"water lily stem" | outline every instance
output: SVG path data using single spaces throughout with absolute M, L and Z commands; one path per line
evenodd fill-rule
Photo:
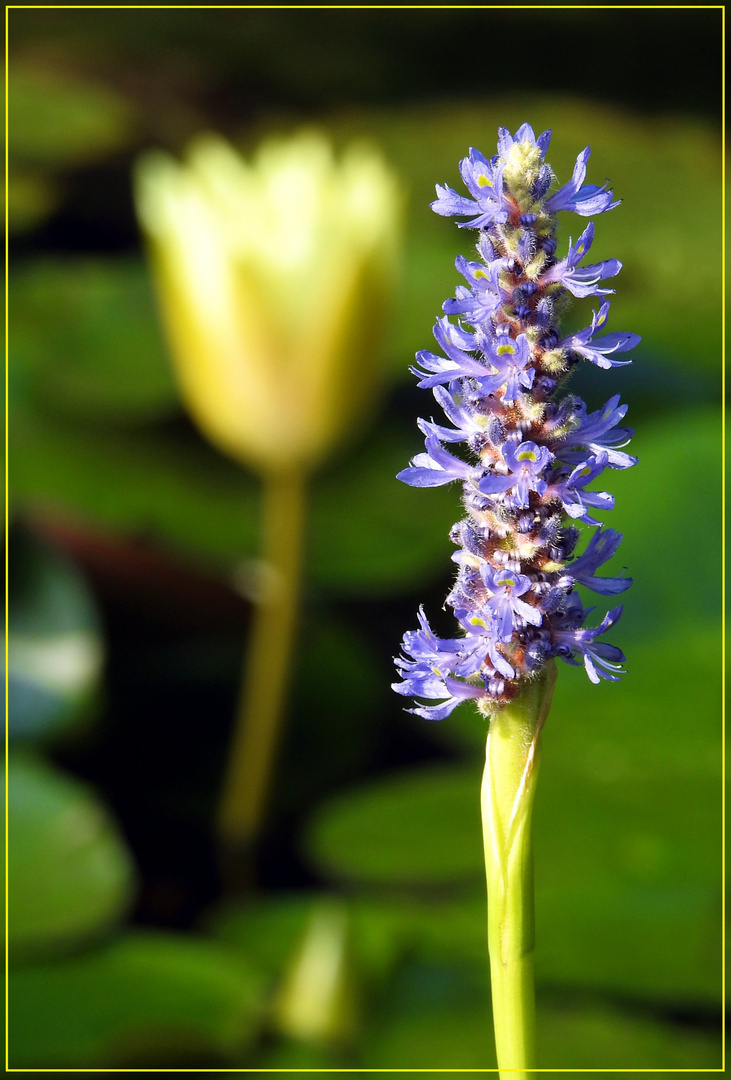
M 218 833 L 228 858 L 251 856 L 261 831 L 280 738 L 298 612 L 303 539 L 305 488 L 304 478 L 292 470 L 268 474 L 264 480 L 263 545 L 259 591 L 245 656 L 242 686 L 234 722 L 231 747 L 219 810 Z
M 555 663 L 551 661 L 535 681 L 528 683 L 517 699 L 497 712 L 491 717 L 486 749 L 486 762 L 482 786 L 482 814 L 488 896 L 488 940 L 490 960 L 494 1027 L 500 1078 L 506 1080 L 519 1069 L 528 1077 L 535 1064 L 534 920 L 533 867 L 531 823 L 538 769 L 540 732 L 549 710 L 556 677 Z

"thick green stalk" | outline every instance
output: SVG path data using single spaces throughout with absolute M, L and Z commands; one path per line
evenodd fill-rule
M 534 916 L 531 820 L 538 770 L 540 733 L 549 710 L 556 677 L 555 663 L 551 661 L 539 678 L 526 686 L 517 699 L 494 714 L 490 721 L 486 750 L 486 762 L 482 787 L 482 816 L 488 896 L 488 932 L 495 1039 L 501 1080 L 506 1080 L 511 1071 L 520 1070 L 527 1074 L 535 1065 Z
M 236 713 L 227 770 L 219 809 L 218 828 L 220 839 L 228 857 L 251 856 L 261 829 L 278 745 L 292 654 L 299 599 L 302 555 L 305 491 L 304 477 L 292 471 L 269 474 L 264 479 L 264 503 L 261 595 L 256 606 L 245 658 L 242 688 Z

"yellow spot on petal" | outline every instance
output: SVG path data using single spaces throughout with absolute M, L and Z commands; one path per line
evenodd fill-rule
M 511 343 L 509 344 L 504 344 L 498 346 L 496 351 L 498 355 L 509 354 L 513 355 L 516 351 L 515 346 Z
M 484 187 L 486 186 L 493 187 L 493 183 L 486 175 L 482 174 L 477 177 L 477 183 L 479 187 Z

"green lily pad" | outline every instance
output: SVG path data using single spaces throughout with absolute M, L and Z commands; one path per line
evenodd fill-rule
M 577 154 L 589 143 L 593 149 L 587 180 L 601 185 L 607 176 L 622 206 L 598 218 L 592 258 L 618 257 L 624 265 L 612 303 L 611 329 L 633 331 L 643 336 L 644 347 L 676 367 L 686 368 L 691 355 L 694 370 L 720 371 L 721 233 L 718 224 L 722 188 L 720 130 L 709 121 L 672 115 L 647 117 L 579 99 L 524 94 L 501 100 L 417 104 L 396 110 L 351 110 L 331 122 L 343 142 L 359 135 L 376 141 L 411 188 L 407 243 L 407 270 L 402 291 L 403 304 L 395 322 L 391 355 L 405 379 L 415 349 L 430 347 L 430 326 L 461 279 L 453 267 L 458 252 L 469 258 L 475 234 L 437 217 L 429 209 L 437 182 L 463 191 L 457 164 L 473 145 L 489 156 L 493 154 L 499 125 L 515 131 L 527 118 L 537 132 L 550 127 L 554 132 L 547 157 L 562 184 L 570 178 Z M 656 194 L 667 187 L 669 176 L 676 191 L 693 191 L 694 212 L 681 221 Z M 565 214 L 560 218 L 560 251 L 583 228 L 576 216 Z M 578 327 L 589 324 L 590 301 L 578 301 L 570 315 Z M 693 274 L 686 273 L 687 253 L 701 250 L 705 257 L 693 264 Z
M 457 1069 L 476 1071 L 463 1073 L 476 1078 L 496 1066 L 486 965 L 428 961 L 417 955 L 403 967 L 365 1033 L 359 1065 L 376 1069 L 443 1069 L 446 1077 Z M 717 1033 L 680 1026 L 637 1009 L 631 1011 L 601 1000 L 563 1000 L 541 992 L 539 987 L 537 1017 L 538 1068 L 558 1070 L 637 1069 L 711 1069 L 720 1067 L 720 1023 Z
M 458 961 L 426 962 L 417 955 L 402 966 L 392 980 L 363 1040 L 361 1059 L 363 1067 L 387 1069 L 442 1069 L 449 1072 L 458 1069 L 496 1069 L 489 990 L 487 964 L 465 964 Z
M 11 318 L 10 345 L 11 388 L 20 387 L 23 394 L 46 412 L 106 423 L 144 422 L 173 414 L 181 409 L 155 305 L 149 274 L 141 260 L 85 258 L 35 260 L 11 276 L 9 294 Z
M 695 630 L 687 625 L 663 646 L 649 641 L 633 647 L 631 672 L 620 687 L 594 687 L 566 676 L 560 677 L 544 739 L 544 757 L 535 820 L 538 931 L 545 941 L 536 969 L 552 979 L 627 992 L 632 986 L 657 1000 L 713 1003 L 721 993 L 721 656 L 713 629 Z M 677 664 L 677 641 L 683 642 L 683 666 Z
M 326 900 L 327 893 L 297 893 L 268 894 L 248 902 L 228 902 L 209 912 L 204 921 L 205 929 L 219 941 L 249 957 L 273 981 L 281 976 L 305 929 L 307 921 L 317 904 Z M 362 982 L 382 984 L 388 976 L 402 952 L 414 942 L 402 906 L 371 902 L 367 899 L 349 897 L 344 907 L 349 925 L 353 952 L 359 978 Z
M 55 964 L 38 964 L 10 972 L 9 1058 L 11 1067 L 56 1069 L 105 1068 L 206 1067 L 235 1063 L 251 1042 L 258 1027 L 260 981 L 241 956 L 232 957 L 216 943 L 159 933 L 135 931 L 101 948 Z
M 623 531 L 624 537 L 619 553 L 600 573 L 612 573 L 612 567 L 627 567 L 636 584 L 619 601 L 625 600 L 624 618 L 613 635 L 619 642 L 626 634 L 662 634 L 669 623 L 684 620 L 705 624 L 719 635 L 718 647 L 720 651 L 721 601 L 720 591 L 722 542 L 721 505 L 721 458 L 722 412 L 719 408 L 672 413 L 661 419 L 640 423 L 630 448 L 639 458 L 638 465 L 628 470 L 607 472 L 605 483 L 616 499 L 615 509 L 604 517 L 608 524 Z M 679 522 L 693 523 L 692 543 L 682 543 L 678 537 Z M 683 440 L 678 439 L 678 429 L 684 432 Z
M 34 228 L 48 218 L 56 209 L 60 200 L 60 195 L 57 185 L 41 172 L 23 171 L 16 169 L 8 179 L 7 192 L 8 225 L 11 233 L 20 233 Z
M 133 436 L 44 418 L 36 414 L 16 412 L 12 428 L 10 465 L 11 487 L 18 505 L 74 512 L 98 524 L 133 536 L 154 535 L 182 552 L 233 563 L 254 552 L 259 528 L 257 486 L 253 479 L 202 443 L 184 443 L 152 429 Z
M 99 622 L 93 598 L 81 574 L 66 558 L 27 536 L 17 536 L 13 543 L 9 597 L 8 688 L 9 710 L 8 734 L 11 741 L 55 738 L 76 726 L 85 715 L 99 688 L 103 653 Z
M 11 155 L 13 162 L 60 167 L 76 166 L 96 161 L 128 144 L 134 133 L 134 119 L 132 109 L 126 100 L 106 86 L 80 79 L 73 75 L 52 72 L 48 67 L 15 60 L 12 65 L 10 90 L 8 102 L 9 126 L 12 133 Z
M 11 434 L 11 486 L 18 509 L 24 506 L 72 510 L 100 524 L 130 534 L 153 534 L 176 549 L 233 565 L 256 552 L 259 529 L 259 483 L 201 442 L 176 440 L 163 431 L 149 429 L 131 436 L 17 411 Z M 452 550 L 447 534 L 460 508 L 455 490 L 442 489 L 429 492 L 429 511 L 424 510 L 422 493 L 397 482 L 395 475 L 419 448 L 418 436 L 381 430 L 368 445 L 359 448 L 343 467 L 312 481 L 308 573 L 319 585 L 358 595 L 407 590 L 446 563 Z M 429 529 L 423 526 L 425 512 L 429 515 Z
M 305 846 L 308 854 L 327 876 L 365 883 L 398 887 L 431 885 L 478 880 L 483 873 L 478 774 L 473 778 L 462 768 L 438 765 L 383 778 L 329 800 L 315 816 L 306 833 Z
M 639 1008 L 632 1010 L 598 1000 L 568 1003 L 549 999 L 543 1005 L 539 1002 L 537 1017 L 538 1066 L 545 1069 L 690 1070 L 715 1070 L 721 1067 L 721 1022 L 715 1033 L 703 1028 L 696 1029 L 646 1014 Z M 660 1076 L 670 1080 L 674 1073 L 653 1072 L 653 1076 Z
M 86 786 L 41 760 L 16 753 L 10 756 L 8 792 L 9 836 L 9 948 L 14 962 L 28 956 L 55 954 L 102 934 L 119 922 L 128 911 L 132 897 L 134 872 L 122 838 L 104 807 Z
M 634 649 L 632 673 L 621 686 L 591 685 L 581 672 L 562 671 L 543 738 L 544 754 L 534 816 L 538 939 L 537 970 L 542 979 L 683 1003 L 715 1003 L 720 995 L 721 711 L 719 662 L 712 632 L 682 624 L 663 641 L 647 641 Z M 483 874 L 479 807 L 480 761 L 471 765 L 422 768 L 371 783 L 330 800 L 316 814 L 303 838 L 308 857 L 329 877 L 393 892 L 410 887 L 422 898 L 448 885 L 474 891 Z M 484 925 L 479 893 L 470 915 L 434 913 L 434 940 L 442 932 L 451 949 L 473 954 Z M 677 663 L 678 640 L 683 640 L 683 666 Z
M 398 433 L 383 426 L 369 443 L 352 456 L 347 466 L 318 479 L 314 485 L 311 537 L 311 572 L 315 579 L 331 588 L 354 595 L 381 595 L 395 590 L 406 591 L 447 565 L 454 547 L 449 540 L 449 530 L 460 514 L 459 495 L 453 486 L 433 489 L 426 493 L 397 481 L 396 475 L 423 445 L 417 431 Z

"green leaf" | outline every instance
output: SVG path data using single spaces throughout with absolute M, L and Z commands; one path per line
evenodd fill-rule
M 128 144 L 134 132 L 133 114 L 128 102 L 106 86 L 83 80 L 68 73 L 54 73 L 48 67 L 15 60 L 12 66 L 11 85 L 8 101 L 9 126 L 12 133 L 11 156 L 14 163 L 61 167 L 76 166 L 96 161 Z
M 623 619 L 613 637 L 625 642 L 627 633 L 664 634 L 668 624 L 684 620 L 699 625 L 706 624 L 719 635 L 718 647 L 720 656 L 722 523 L 721 518 L 721 446 L 723 414 L 719 408 L 679 412 L 640 425 L 630 447 L 640 460 L 634 468 L 607 473 L 606 486 L 616 497 L 616 507 L 605 519 L 625 534 L 619 553 L 600 573 L 618 572 L 625 565 L 636 583 L 626 595 Z M 685 529 L 690 531 L 692 542 L 684 542 Z
M 8 645 L 9 661 L 8 688 L 9 710 L 8 734 L 11 741 L 57 737 L 77 725 L 80 718 L 85 716 L 99 686 L 103 653 L 98 617 L 93 598 L 81 574 L 67 559 L 30 537 L 16 535 L 13 544 L 8 615 L 9 639 Z
M 543 980 L 605 989 L 677 1003 L 716 1003 L 720 993 L 720 862 L 721 844 L 720 659 L 712 632 L 683 623 L 664 640 L 635 645 L 631 673 L 621 685 L 591 685 L 581 671 L 562 671 L 543 738 L 544 752 L 535 810 L 536 900 L 538 934 L 537 971 Z M 479 813 L 480 759 L 467 768 L 450 766 L 421 768 L 391 779 L 382 779 L 331 800 L 318 811 L 305 834 L 304 848 L 321 872 L 337 879 L 395 890 L 418 887 L 423 901 L 436 886 L 459 885 L 474 891 L 483 874 Z M 435 907 L 438 892 L 420 915 L 415 904 L 408 917 L 437 945 L 443 936 L 447 952 L 473 956 L 485 922 L 480 891 L 463 912 Z M 681 642 L 683 663 L 676 662 Z
M 129 435 L 16 410 L 11 437 L 11 486 L 17 506 L 70 508 L 97 523 L 128 534 L 151 533 L 177 549 L 233 564 L 255 553 L 259 529 L 258 482 L 200 441 L 175 439 L 169 432 L 152 428 Z M 459 510 L 458 495 L 452 488 L 429 491 L 428 528 L 424 528 L 422 493 L 397 482 L 395 475 L 419 447 L 418 434 L 397 436 L 387 429 L 376 433 L 371 442 L 351 454 L 346 464 L 313 481 L 310 491 L 310 556 L 306 573 L 318 584 L 357 596 L 407 590 L 447 562 L 452 548 L 447 536 Z
M 432 766 L 371 782 L 360 789 L 331 799 L 317 812 L 306 833 L 305 849 L 324 874 L 352 881 L 397 887 L 435 885 L 473 880 L 483 874 L 479 795 L 479 773 L 473 778 L 461 768 L 456 770 L 449 766 Z
M 448 565 L 453 546 L 449 540 L 449 530 L 461 513 L 458 491 L 451 485 L 426 492 L 404 485 L 395 476 L 419 450 L 423 442 L 416 431 L 397 433 L 384 426 L 341 467 L 318 479 L 313 490 L 311 573 L 317 582 L 351 595 L 381 595 L 395 590 L 406 591 Z
M 560 982 L 572 982 L 682 1002 L 716 1002 L 721 989 L 721 671 L 719 643 L 712 629 L 700 630 L 683 623 L 665 644 L 650 642 L 633 648 L 631 670 L 621 686 L 596 686 L 561 675 L 544 737 L 544 756 L 535 817 L 537 925 L 545 945 L 537 956 L 537 972 Z
M 427 962 L 417 955 L 403 965 L 391 982 L 363 1038 L 359 1064 L 366 1068 L 383 1069 L 443 1069 L 446 1073 L 458 1069 L 496 1069 L 496 1063 L 492 1027 L 487 963 L 465 964 L 453 959 L 441 963 Z
M 60 200 L 60 195 L 56 184 L 43 174 L 15 169 L 8 178 L 7 189 L 8 230 L 12 233 L 19 233 L 33 229 L 51 215 L 56 209 Z
M 309 893 L 269 894 L 244 903 L 227 902 L 209 912 L 205 921 L 206 930 L 227 946 L 245 954 L 273 981 L 281 976 L 304 931 L 308 918 L 317 904 L 325 899 L 327 894 Z M 387 977 L 407 943 L 412 944 L 412 935 L 406 932 L 408 920 L 400 906 L 349 897 L 346 909 L 352 937 L 352 944 L 359 977 L 364 981 L 381 984 Z
M 128 534 L 157 536 L 180 551 L 231 563 L 254 551 L 258 532 L 258 497 L 256 481 L 204 444 L 182 442 L 152 429 L 130 436 L 17 412 L 11 436 L 11 486 L 18 506 L 57 510 L 71 509 L 102 526 Z
M 76 257 L 72 259 L 46 259 L 33 262 L 12 275 L 8 294 L 12 316 L 10 369 L 13 388 L 20 387 L 24 396 L 49 413 L 106 423 L 139 423 L 173 414 L 180 409 L 175 383 L 169 366 L 147 270 L 141 261 L 126 259 L 109 260 Z
M 643 1013 L 641 1008 L 629 1010 L 597 1000 L 573 1002 L 549 999 L 542 1004 L 539 996 L 537 1031 L 539 1067 L 546 1069 L 689 1070 L 713 1070 L 721 1067 L 721 1030 L 720 1017 L 717 1033 L 676 1023 Z M 652 1073 L 670 1080 L 674 1074 Z
M 364 1034 L 359 1065 L 366 1068 L 395 1069 L 441 1069 L 450 1074 L 455 1069 L 474 1070 L 474 1079 L 496 1066 L 486 964 L 443 960 L 439 963 L 417 954 L 402 967 Z M 539 990 L 537 1016 L 538 1068 L 560 1071 L 568 1069 L 718 1069 L 721 1057 L 720 1032 L 714 1033 L 673 1023 L 636 1008 L 630 1010 L 599 1000 L 582 1000 L 567 994 L 564 999 Z
M 133 868 L 119 832 L 102 804 L 85 785 L 40 760 L 16 753 L 10 756 L 8 794 L 9 834 L 9 947 L 14 963 L 26 956 L 40 956 L 71 948 L 110 929 L 126 914 L 132 898 Z
M 252 1040 L 258 1026 L 260 983 L 241 956 L 233 957 L 215 943 L 159 933 L 135 931 L 101 948 L 62 962 L 36 965 L 11 972 L 9 987 L 9 1051 L 11 1067 L 61 1069 L 123 1067 L 209 1067 L 236 1061 Z
M 548 159 L 561 183 L 569 181 L 577 154 L 589 143 L 593 149 L 586 179 L 600 185 L 607 176 L 622 205 L 599 219 L 591 258 L 618 257 L 624 265 L 612 303 L 611 330 L 633 330 L 644 338 L 636 364 L 648 350 L 676 368 L 687 369 L 689 356 L 693 357 L 693 371 L 718 373 L 721 338 L 721 231 L 718 224 L 722 197 L 721 150 L 718 126 L 699 117 L 644 116 L 578 99 L 539 94 L 480 101 L 447 102 L 390 110 L 351 110 L 331 120 L 343 142 L 358 136 L 376 140 L 411 189 L 407 244 L 407 268 L 389 354 L 405 379 L 415 349 L 429 347 L 430 329 L 443 301 L 461 281 L 453 266 L 458 252 L 469 258 L 473 239 L 429 210 L 436 182 L 464 191 L 457 165 L 473 145 L 489 157 L 494 151 L 498 125 L 515 131 L 528 116 L 536 132 L 554 129 Z M 693 214 L 673 215 L 656 192 L 667 189 L 669 176 L 675 191 L 693 191 Z M 588 302 L 578 302 L 571 315 L 577 326 L 588 325 Z M 573 226 L 567 216 L 560 223 L 559 251 L 566 248 Z M 693 273 L 687 273 L 687 252 L 703 251 L 703 259 L 693 261 Z

